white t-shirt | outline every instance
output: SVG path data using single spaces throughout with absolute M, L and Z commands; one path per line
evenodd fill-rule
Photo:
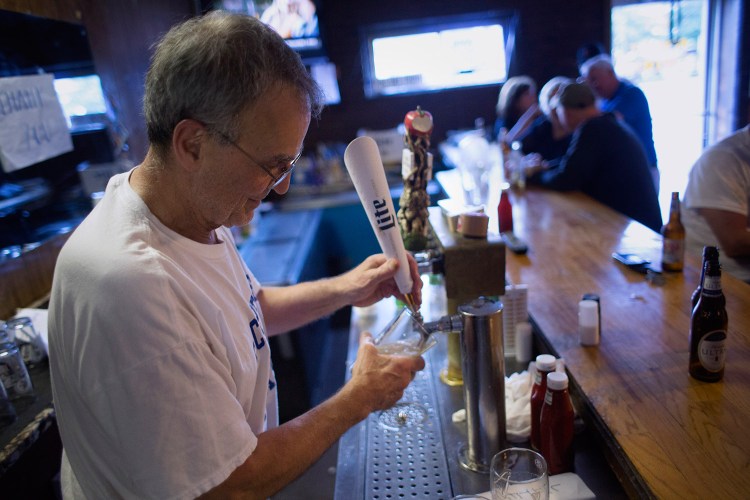
M 276 387 L 262 313 L 257 297 L 260 286 L 237 253 L 230 231 L 224 227 L 215 230 L 222 243 L 210 245 L 189 240 L 166 227 L 154 216 L 128 183 L 129 172 L 111 178 L 103 199 L 68 240 L 57 261 L 50 304 L 49 327 L 50 363 L 54 404 L 66 456 L 82 493 L 88 498 L 194 498 L 221 483 L 255 450 L 258 434 L 278 424 Z M 66 491 L 78 485 L 62 484 Z
M 684 196 L 681 217 L 686 230 L 686 251 L 698 256 L 702 255 L 703 245 L 718 245 L 718 241 L 703 217 L 697 213 L 696 208 L 707 208 L 724 210 L 748 216 L 750 200 L 750 126 L 746 126 L 723 140 L 706 149 L 691 169 L 688 182 Z M 750 280 L 750 258 L 733 259 L 721 253 L 720 258 L 722 270 L 738 278 L 746 281 Z

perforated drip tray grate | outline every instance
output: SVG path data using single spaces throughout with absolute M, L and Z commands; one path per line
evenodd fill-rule
M 377 500 L 404 499 L 450 499 L 452 495 L 443 439 L 436 409 L 437 398 L 433 380 L 428 368 L 418 373 L 401 400 L 391 411 L 370 415 L 366 423 L 367 446 L 366 453 L 365 499 Z

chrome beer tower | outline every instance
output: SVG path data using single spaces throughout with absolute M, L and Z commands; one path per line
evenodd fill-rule
M 490 233 L 487 239 L 466 238 L 450 230 L 449 225 L 438 207 L 430 207 L 430 222 L 438 248 L 418 258 L 421 270 L 439 273 L 444 276 L 449 315 L 430 323 L 424 323 L 429 333 L 438 331 L 448 333 L 448 367 L 445 371 L 450 373 L 452 357 L 459 373 L 440 378 L 450 385 L 459 385 L 462 379 L 467 423 L 467 443 L 459 451 L 459 462 L 464 468 L 481 473 L 488 473 L 493 456 L 506 446 L 505 386 L 502 303 L 486 296 L 502 297 L 505 290 L 505 247 L 498 234 Z M 446 380 L 458 379 L 458 383 L 450 383 Z
M 467 443 L 459 449 L 459 462 L 463 467 L 473 471 L 484 473 L 489 471 L 492 457 L 504 448 L 506 443 L 505 387 L 503 337 L 502 304 L 487 298 L 481 297 L 458 307 L 459 314 L 442 316 L 439 320 L 423 324 L 429 334 L 456 332 L 460 337 L 464 397 L 467 427 Z

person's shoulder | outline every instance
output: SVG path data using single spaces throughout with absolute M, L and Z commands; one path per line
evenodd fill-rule
M 701 156 L 707 156 L 721 154 L 733 154 L 750 152 L 750 126 L 738 130 L 711 145 L 704 150 Z
M 620 82 L 620 86 L 617 92 L 625 99 L 630 101 L 634 101 L 636 100 L 641 101 L 646 101 L 646 96 L 642 89 L 637 85 L 631 81 L 623 78 Z
M 625 133 L 632 136 L 634 132 L 630 125 L 623 119 L 619 116 L 619 112 L 610 111 L 612 112 L 605 112 L 593 119 L 599 129 L 607 130 L 608 133 Z
M 620 119 L 612 112 L 606 112 L 590 120 L 586 123 L 591 123 L 591 130 L 590 134 L 594 137 L 594 142 L 600 147 L 605 147 L 602 145 L 617 145 L 618 149 L 626 151 L 640 151 L 643 149 L 637 135 L 628 123 Z
M 717 148 L 723 148 L 741 150 L 750 150 L 750 125 L 749 125 L 737 130 L 723 139 L 719 141 L 712 147 Z
M 596 116 L 590 118 L 579 127 L 579 132 L 582 134 L 589 134 L 597 132 L 608 131 L 612 130 L 614 128 L 621 128 L 621 121 L 617 118 L 613 112 L 604 112 Z

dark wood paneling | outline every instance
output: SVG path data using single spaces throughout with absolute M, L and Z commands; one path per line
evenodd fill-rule
M 43 17 L 63 21 L 80 24 L 82 15 L 79 0 L 0 0 L 0 9 Z
M 20 257 L 0 261 L 0 320 L 8 319 L 14 316 L 17 308 L 28 307 L 36 307 L 46 300 L 51 289 L 53 274 L 57 257 L 69 234 L 56 236 L 46 241 L 40 246 L 24 253 Z
M 119 119 L 129 132 L 130 159 L 137 163 L 141 161 L 147 149 L 147 138 L 142 115 L 143 80 L 148 67 L 151 45 L 175 23 L 194 15 L 195 2 L 188 0 L 125 1 L 115 0 L 81 0 L 83 24 L 87 27 L 93 56 L 105 93 L 117 111 Z

